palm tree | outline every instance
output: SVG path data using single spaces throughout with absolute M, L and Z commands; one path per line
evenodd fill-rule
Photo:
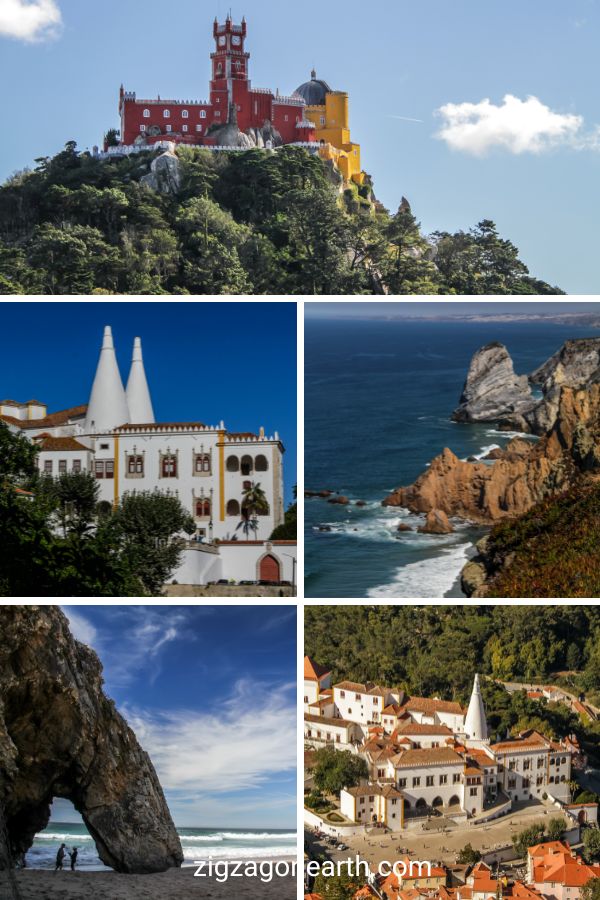
M 260 483 L 253 484 L 242 492 L 241 514 L 242 518 L 238 528 L 242 527 L 248 541 L 248 536 L 251 531 L 256 532 L 258 528 L 257 514 L 261 512 L 269 512 L 269 507 L 264 490 L 261 488 Z

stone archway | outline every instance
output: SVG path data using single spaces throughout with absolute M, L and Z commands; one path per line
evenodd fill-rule
M 181 865 L 183 858 L 181 845 L 152 762 L 137 741 L 137 737 L 102 690 L 102 666 L 95 652 L 72 637 L 66 617 L 57 607 L 0 606 L 0 742 L 0 797 L 12 859 L 21 860 L 32 845 L 35 835 L 48 825 L 52 798 L 61 797 L 70 801 L 83 819 L 104 864 L 122 873 L 153 873 Z

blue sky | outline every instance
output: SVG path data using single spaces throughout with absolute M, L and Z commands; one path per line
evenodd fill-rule
M 363 165 L 373 175 L 378 196 L 392 209 L 405 194 L 426 231 L 467 228 L 485 217 L 495 219 L 502 234 L 515 241 L 532 273 L 573 293 L 592 293 L 600 288 L 597 260 L 600 178 L 600 107 L 598 103 L 600 18 L 598 0 L 495 0 L 432 0 L 428 3 L 375 0 L 367 7 L 358 0 L 349 0 L 342 6 L 307 0 L 300 6 L 262 0 L 248 0 L 232 10 L 236 21 L 246 14 L 254 85 L 290 92 L 309 76 L 311 65 L 335 88 L 350 91 L 352 135 L 363 145 Z M 0 152 L 0 178 L 30 163 L 35 157 L 56 152 L 67 139 L 75 139 L 83 149 L 100 142 L 105 128 L 118 125 L 117 101 L 120 82 L 141 96 L 206 98 L 214 14 L 223 19 L 230 5 L 220 0 L 201 5 L 195 0 L 175 0 L 166 11 L 162 0 L 106 0 L 101 4 L 71 0 L 34 0 L 42 9 L 36 21 L 25 19 L 21 7 L 32 0 L 4 0 L 0 12 L 0 74 L 4 138 Z M 516 98 L 505 105 L 506 94 Z
M 296 477 L 296 304 L 283 302 L 170 301 L 166 302 L 90 302 L 2 302 L 2 328 L 4 335 L 13 335 L 15 340 L 4 340 L 0 357 L 0 398 L 25 401 L 34 398 L 47 403 L 51 412 L 88 402 L 105 325 L 111 325 L 123 381 L 127 380 L 134 336 L 141 336 L 145 367 L 157 421 L 199 421 L 215 426 L 222 418 L 230 431 L 257 431 L 262 424 L 269 435 L 277 430 L 285 446 L 284 469 L 287 505 L 291 500 Z
M 264 827 L 296 829 L 296 607 L 130 606 L 64 607 L 75 636 L 97 651 L 104 666 L 105 692 L 112 698 L 153 760 L 175 823 L 181 827 Z M 53 806 L 53 821 L 77 821 L 70 804 L 56 800 Z

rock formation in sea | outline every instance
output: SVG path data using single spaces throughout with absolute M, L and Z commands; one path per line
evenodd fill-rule
M 440 509 L 449 516 L 457 516 L 480 524 L 490 524 L 504 518 L 521 515 L 542 499 L 569 488 L 582 473 L 600 469 L 600 383 L 579 389 L 563 386 L 560 390 L 556 420 L 549 432 L 536 443 L 518 438 L 509 442 L 499 458 L 492 463 L 461 461 L 448 447 L 433 460 L 428 468 L 412 485 L 396 489 L 382 501 L 384 506 L 399 506 L 421 514 Z
M 0 812 L 3 809 L 13 861 L 23 859 L 36 834 L 48 825 L 52 798 L 68 798 L 81 814 L 104 863 L 122 873 L 153 873 L 182 865 L 182 848 L 153 765 L 129 726 L 103 691 L 102 666 L 95 652 L 73 638 L 65 615 L 56 607 L 19 606 L 0 606 Z
M 514 371 L 512 360 L 505 346 L 497 341 L 480 348 L 472 358 L 458 407 L 451 416 L 454 420 L 460 422 L 494 422 L 509 417 L 522 416 L 533 408 L 536 402 L 532 395 L 527 375 L 517 376 Z

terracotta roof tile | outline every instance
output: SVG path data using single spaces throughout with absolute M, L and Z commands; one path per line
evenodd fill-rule
M 37 443 L 41 450 L 46 451 L 78 451 L 80 450 L 89 451 L 90 448 L 84 445 L 72 437 L 54 437 L 48 436 L 43 438 Z
M 326 668 L 326 667 L 314 662 L 307 654 L 304 658 L 304 678 L 307 680 L 313 680 L 318 681 L 326 675 L 330 674 L 330 670 Z
M 22 430 L 27 430 L 35 428 L 53 427 L 65 424 L 71 419 L 83 417 L 87 410 L 87 405 L 82 405 L 49 414 L 42 418 L 38 419 L 21 420 L 8 416 L 0 416 L 4 420 L 19 426 Z

